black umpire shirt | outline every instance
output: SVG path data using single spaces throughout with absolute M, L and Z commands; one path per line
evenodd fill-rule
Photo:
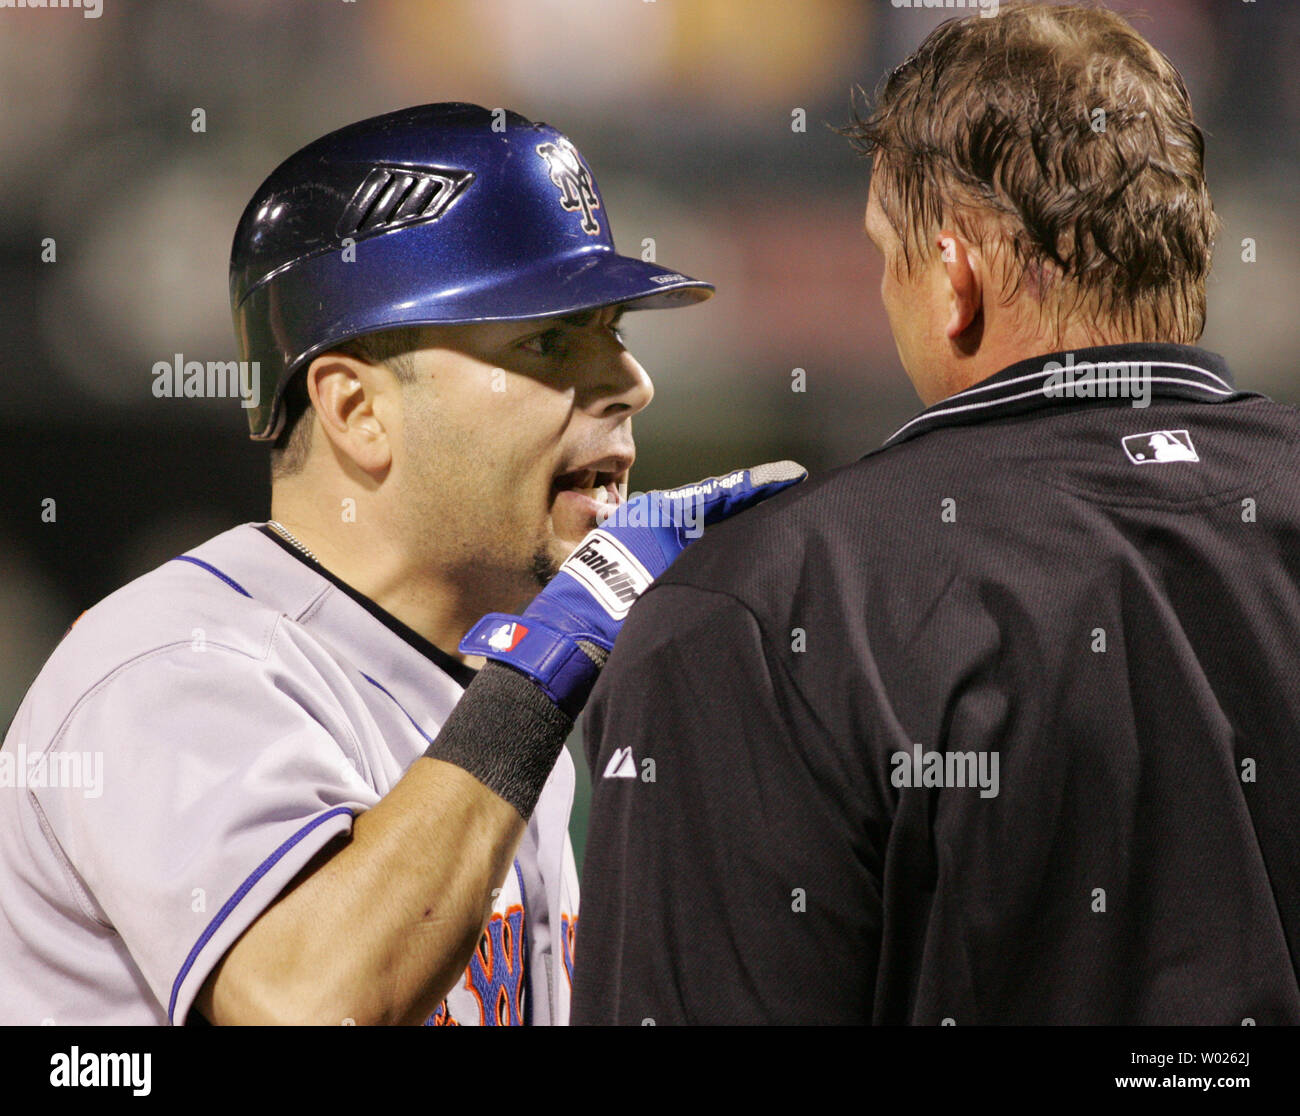
M 1222 358 L 1194 347 L 1143 343 L 1027 359 L 921 413 L 875 452 L 717 526 L 689 548 L 633 609 L 587 710 L 587 749 L 595 786 L 575 954 L 574 1023 L 1234 1024 L 1300 1023 L 1300 411 L 1235 388 Z

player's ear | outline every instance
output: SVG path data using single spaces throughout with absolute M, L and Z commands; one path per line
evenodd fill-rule
M 392 400 L 397 394 L 395 377 L 385 366 L 366 362 L 344 354 L 328 352 L 314 359 L 306 371 L 306 384 L 317 422 L 332 446 L 336 458 L 379 480 L 392 463 Z
M 977 248 L 951 229 L 945 228 L 938 233 L 936 241 L 947 282 L 949 313 L 945 326 L 945 333 L 948 339 L 959 346 L 967 347 L 970 332 L 981 319 L 983 306 L 982 297 L 982 260 Z

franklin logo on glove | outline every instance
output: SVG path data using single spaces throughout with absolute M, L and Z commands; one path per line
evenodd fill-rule
M 564 564 L 561 570 L 574 576 L 586 586 L 611 616 L 617 619 L 624 618 L 634 602 L 649 586 L 653 578 L 636 559 L 611 536 L 597 529 L 589 534 Z

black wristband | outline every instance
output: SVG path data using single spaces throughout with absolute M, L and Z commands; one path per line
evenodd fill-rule
M 560 710 L 530 678 L 506 665 L 489 660 L 469 685 L 424 755 L 461 767 L 513 806 L 525 820 L 529 818 L 560 751 L 573 726 L 573 719 Z

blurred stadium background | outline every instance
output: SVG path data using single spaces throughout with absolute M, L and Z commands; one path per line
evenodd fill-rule
M 245 201 L 272 166 L 307 141 L 348 122 L 409 104 L 455 99 L 511 108 L 569 132 L 595 170 L 621 251 L 639 255 L 650 238 L 660 261 L 718 284 L 713 301 L 669 316 L 649 313 L 628 319 L 629 344 L 656 380 L 657 400 L 638 422 L 637 489 L 665 486 L 775 457 L 795 457 L 817 472 L 867 453 L 919 408 L 899 364 L 877 296 L 878 273 L 860 232 L 868 169 L 827 126 L 846 121 L 852 86 L 872 87 L 951 11 L 901 9 L 877 0 L 106 0 L 97 20 L 75 10 L 0 10 L 0 161 L 6 217 L 0 228 L 0 304 L 4 333 L 0 436 L 8 480 L 0 529 L 0 725 L 7 725 L 32 677 L 72 619 L 113 588 L 228 526 L 269 514 L 266 449 L 247 441 L 243 413 L 233 401 L 154 399 L 151 388 L 155 360 L 234 358 L 226 285 L 228 244 Z M 1296 403 L 1294 278 L 1300 85 L 1295 79 L 1300 6 L 1249 0 L 1150 0 L 1120 9 L 1183 71 L 1208 140 L 1210 185 L 1225 227 L 1216 258 L 1205 346 L 1227 355 L 1242 385 Z M 1242 238 L 1256 240 L 1257 262 L 1242 262 Z M 792 369 L 806 370 L 806 392 L 790 391 Z M 585 831 L 585 800 L 573 820 L 579 846 Z M 43 239 L 54 238 L 56 262 L 42 262 Z M 44 500 L 55 500 L 56 522 L 42 521 Z M 191 130 L 194 109 L 205 111 L 206 131 Z M 806 112 L 806 131 L 793 129 L 795 109 Z

